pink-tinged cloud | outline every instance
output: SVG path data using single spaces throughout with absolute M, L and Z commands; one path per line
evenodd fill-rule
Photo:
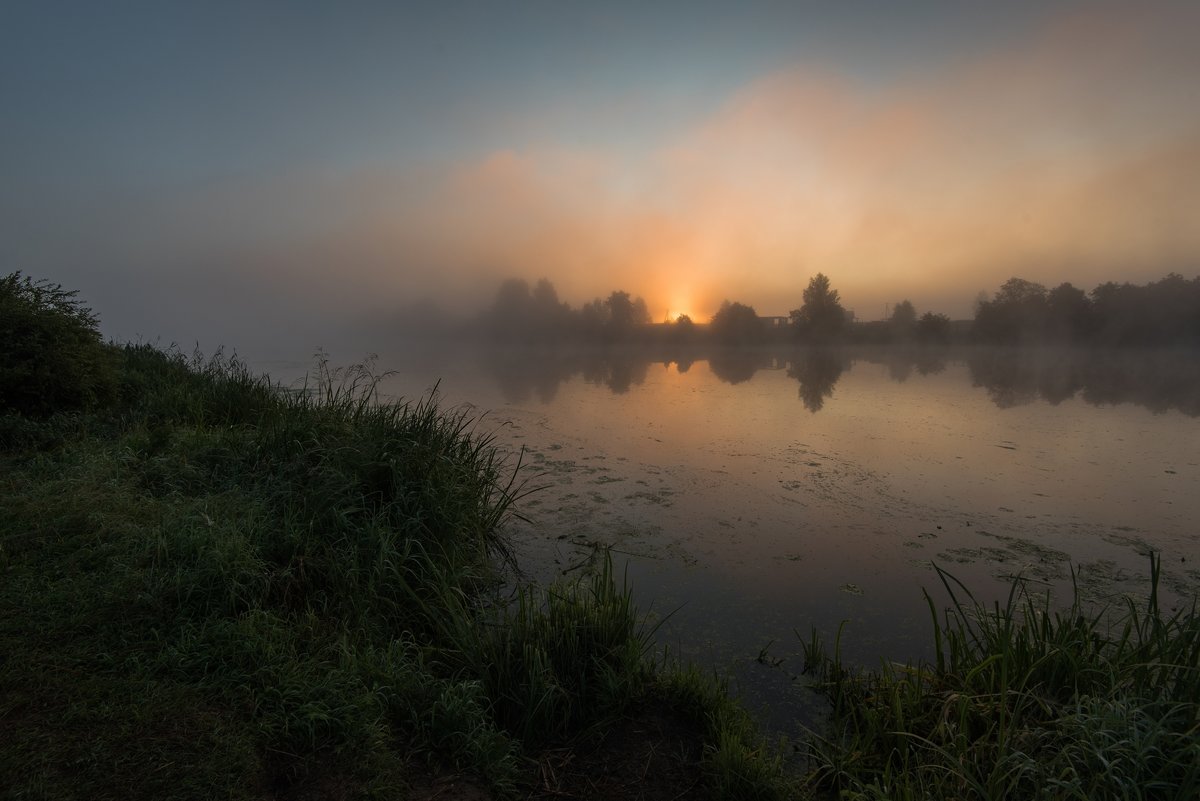
M 520 143 L 450 164 L 363 170 L 353 175 L 293 175 L 282 181 L 230 184 L 207 190 L 136 220 L 144 237 L 117 237 L 140 242 L 130 261 L 171 260 L 186 240 L 191 261 L 210 264 L 209 285 L 245 288 L 222 293 L 231 302 L 265 293 L 294 319 L 314 310 L 350 315 L 358 309 L 390 308 L 429 296 L 461 308 L 480 307 L 505 276 L 549 277 L 574 305 L 620 287 L 646 298 L 655 317 L 685 311 L 702 320 L 726 297 L 753 305 L 763 314 L 783 314 L 797 306 L 810 275 L 828 273 L 847 304 L 868 320 L 902 297 L 926 308 L 966 317 L 976 296 L 1015 275 L 1050 283 L 1068 280 L 1087 289 L 1105 280 L 1150 280 L 1174 269 L 1191 275 L 1200 270 L 1200 109 L 1195 89 L 1200 53 L 1191 39 L 1200 27 L 1200 4 L 1157 5 L 1140 7 L 1094 6 L 1051 19 L 1021 42 L 948 65 L 943 72 L 867 87 L 822 65 L 799 64 L 744 85 L 705 119 L 637 147 L 520 147 Z
M 1153 278 L 1200 262 L 1200 114 L 1192 78 L 1200 72 L 1200 54 L 1188 41 L 1200 14 L 1182 5 L 1145 16 L 1114 8 L 1098 8 L 1054 19 L 1029 39 L 924 80 L 868 89 L 806 64 L 761 78 L 734 95 L 706 121 L 648 149 L 643 159 L 592 152 L 502 151 L 445 173 L 416 215 L 395 221 L 396 248 L 467 282 L 497 271 L 556 280 L 563 294 L 577 302 L 619 286 L 646 295 L 657 314 L 684 303 L 703 316 L 728 295 L 754 303 L 763 313 L 782 313 L 795 304 L 809 275 L 824 270 L 865 316 L 901 297 L 964 315 L 976 294 L 1016 274 L 1050 282 L 1070 280 L 1088 287 L 1104 280 Z

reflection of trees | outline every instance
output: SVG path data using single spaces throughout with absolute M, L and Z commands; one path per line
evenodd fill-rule
M 807 409 L 815 414 L 822 409 L 826 398 L 832 397 L 833 390 L 843 371 L 848 368 L 850 360 L 840 349 L 828 348 L 810 348 L 794 354 L 787 375 L 799 381 L 799 396 Z
M 544 403 L 553 402 L 562 383 L 577 377 L 621 395 L 644 383 L 651 364 L 674 364 L 682 374 L 695 362 L 707 359 L 714 378 L 733 385 L 748 382 L 761 370 L 779 369 L 786 363 L 789 377 L 799 382 L 799 397 L 812 413 L 822 409 L 851 360 L 883 365 L 894 380 L 910 379 L 914 370 L 922 376 L 943 371 L 950 359 L 965 360 L 972 384 L 985 390 L 996 407 L 1008 408 L 1040 400 L 1055 405 L 1077 398 L 1093 405 L 1135 403 L 1157 412 L 1175 410 L 1192 417 L 1200 417 L 1200 354 L 1193 350 L 1085 350 L 1074 348 L 973 348 L 962 351 L 939 346 L 923 346 L 850 349 L 817 346 L 793 350 L 723 347 L 673 344 L 658 347 L 548 348 L 529 347 L 499 348 L 484 351 L 480 367 L 494 377 L 508 402 L 523 403 L 535 398 Z
M 625 347 L 577 348 L 502 347 L 484 350 L 480 365 L 495 378 L 507 402 L 522 403 L 535 396 L 545 404 L 553 401 L 561 384 L 578 375 L 588 383 L 606 387 L 616 394 L 623 394 L 644 383 L 651 363 L 666 365 L 674 363 L 679 374 L 686 373 L 697 360 L 708 359 L 713 375 L 720 381 L 736 384 L 748 381 L 761 369 L 780 369 L 784 362 L 781 354 L 769 350 L 714 347 L 708 349 L 690 344 L 673 343 L 659 348 L 640 346 Z
M 933 347 L 922 347 L 911 351 L 914 364 L 918 373 L 923 376 L 938 374 L 946 370 L 947 360 L 947 349 L 943 347 L 931 346 Z
M 887 364 L 889 377 L 894 381 L 901 383 L 905 382 L 912 372 L 914 364 L 914 361 L 905 354 L 897 353 L 895 358 L 889 359 Z
M 883 365 L 887 368 L 889 378 L 899 383 L 905 382 L 912 374 L 914 370 L 921 376 L 937 374 L 945 371 L 951 350 L 948 346 L 935 344 L 912 344 L 859 348 L 852 350 L 854 360 Z
M 1037 398 L 1037 380 L 1033 372 L 1023 369 L 1019 361 L 1019 352 L 986 351 L 974 354 L 967 360 L 973 386 L 984 388 L 995 405 L 1000 408 L 1009 408 L 1030 403 Z
M 1031 402 L 1039 398 L 1054 405 L 1080 395 L 1085 402 L 1094 405 L 1134 403 L 1156 412 L 1176 410 L 1193 417 L 1200 416 L 1200 360 L 1193 350 L 1153 351 L 1104 351 L 988 349 L 970 352 L 967 362 L 973 384 L 984 388 L 998 407 L 1006 408 Z
M 585 379 L 590 382 L 606 386 L 615 394 L 625 394 L 632 386 L 641 385 L 645 380 L 649 364 L 651 360 L 649 355 L 643 352 L 621 349 L 613 349 L 594 354 L 584 373 Z
M 525 403 L 534 395 L 543 403 L 550 403 L 556 397 L 560 384 L 569 379 L 578 369 L 577 361 L 563 352 L 531 348 L 527 349 L 493 350 L 487 352 L 483 360 L 483 365 L 496 381 L 505 400 L 511 403 Z
M 587 382 L 607 387 L 615 394 L 622 394 L 645 381 L 649 365 L 656 358 L 649 352 L 639 348 L 558 348 L 515 347 L 487 349 L 481 353 L 481 365 L 496 380 L 506 401 L 516 403 L 527 402 L 533 396 L 545 404 L 553 401 L 561 384 L 579 375 Z
M 708 360 L 711 371 L 719 380 L 731 384 L 737 384 L 750 380 L 759 369 L 771 368 L 773 360 L 771 354 L 760 350 L 748 349 L 721 348 L 710 352 Z

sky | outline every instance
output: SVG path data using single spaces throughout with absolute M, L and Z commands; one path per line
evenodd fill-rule
M 308 353 L 356 328 L 378 331 L 431 305 L 464 313 L 488 304 L 503 277 L 549 278 L 572 306 L 620 288 L 645 298 L 655 320 L 683 313 L 703 321 L 726 299 L 748 303 L 766 316 L 797 308 L 810 276 L 823 271 L 859 319 L 878 319 L 900 299 L 957 318 L 970 317 L 975 299 L 1012 277 L 1091 288 L 1106 280 L 1148 282 L 1175 270 L 1191 278 L 1200 268 L 1200 2 L 692 2 L 328 3 L 5 0 L 0 6 L 0 267 L 78 289 L 112 338 Z

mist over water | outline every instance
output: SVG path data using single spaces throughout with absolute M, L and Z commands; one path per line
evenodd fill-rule
M 844 620 L 843 651 L 862 663 L 924 657 L 929 626 L 922 586 L 940 599 L 933 563 L 946 568 L 984 598 L 1004 590 L 1008 576 L 1020 574 L 1059 594 L 1069 587 L 1073 569 L 1087 597 L 1103 604 L 1145 588 L 1151 549 L 1162 554 L 1168 604 L 1193 597 L 1200 582 L 1200 493 L 1200 361 L 1191 350 L 1110 351 L 1074 349 L 892 348 L 698 348 L 668 353 L 645 347 L 489 348 L 459 346 L 382 355 L 377 368 L 395 370 L 380 386 L 387 395 L 414 398 L 435 389 L 445 405 L 472 404 L 483 416 L 479 425 L 521 461 L 531 492 L 512 525 L 522 569 L 542 580 L 578 574 L 598 546 L 610 547 L 652 618 L 668 617 L 658 632 L 660 646 L 734 675 L 751 705 L 782 730 L 812 717 L 810 695 L 787 677 L 801 671 L 799 640 L 813 626 L 831 637 Z M 767 644 L 780 669 L 754 661 Z

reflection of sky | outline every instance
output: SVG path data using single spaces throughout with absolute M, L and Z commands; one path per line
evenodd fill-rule
M 1050 283 L 1153 278 L 1195 265 L 1199 112 L 1194 101 L 1196 6 L 1183 3 L 519 4 L 358 5 L 7 3 L 0 19 L 0 88 L 6 122 L 0 129 L 0 255 L 10 264 L 84 290 L 114 333 L 240 345 L 294 330 L 302 353 L 331 339 L 338 323 L 433 296 L 468 307 L 485 301 L 501 274 L 549 275 L 574 305 L 619 286 L 646 296 L 655 319 L 685 299 L 701 319 L 729 295 L 767 313 L 787 313 L 812 272 L 829 272 L 849 306 L 868 319 L 901 297 L 961 317 L 977 294 L 1017 272 Z
M 493 410 L 483 423 L 506 447 L 521 448 L 532 481 L 546 487 L 520 503 L 532 522 L 520 541 L 524 567 L 544 579 L 580 561 L 592 541 L 616 546 L 618 564 L 629 557 L 638 600 L 661 614 L 683 605 L 661 637 L 697 649 L 691 656 L 744 667 L 767 641 L 798 670 L 799 646 L 792 631 L 817 626 L 829 637 L 847 619 L 846 654 L 865 663 L 916 656 L 927 645 L 928 621 L 921 586 L 941 597 L 932 561 L 950 570 L 984 598 L 1003 589 L 1003 577 L 1018 572 L 1065 591 L 1073 564 L 1088 597 L 1111 600 L 1116 591 L 1143 592 L 1144 584 L 1114 578 L 1146 579 L 1146 547 L 1162 552 L 1165 590 L 1173 599 L 1200 580 L 1191 567 L 1200 557 L 1193 526 L 1200 513 L 1197 417 L 1138 406 L 1138 392 L 1092 405 L 1078 395 L 1051 405 L 1032 391 L 1049 373 L 1035 372 L 1022 381 L 1024 404 L 998 408 L 991 391 L 1007 391 L 998 381 L 951 357 L 940 372 L 909 371 L 903 383 L 885 360 L 847 362 L 819 413 L 804 408 L 800 383 L 785 369 L 760 369 L 736 385 L 719 380 L 702 358 L 685 372 L 653 362 L 627 392 L 613 392 L 600 371 L 561 370 L 539 353 L 524 353 L 529 388 L 556 384 L 549 398 L 532 392 L 507 403 L 495 353 L 405 366 L 385 389 L 409 395 L 420 393 L 440 377 L 447 402 L 473 400 Z M 1125 388 L 1154 381 L 1144 355 L 1130 359 L 1125 379 L 1101 382 Z M 1184 395 L 1196 398 L 1195 369 Z M 1162 382 L 1179 391 L 1186 380 Z M 747 687 L 767 681 L 751 674 Z M 539 380 L 539 362 L 550 377 Z

